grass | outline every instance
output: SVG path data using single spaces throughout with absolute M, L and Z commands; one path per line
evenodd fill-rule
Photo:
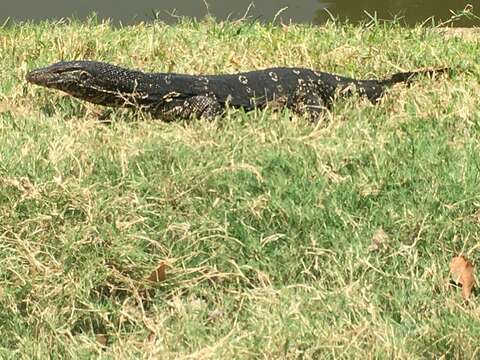
M 480 229 L 480 119 L 478 38 L 449 37 L 433 28 L 403 28 L 394 24 L 359 26 L 332 23 L 324 26 L 259 24 L 250 22 L 221 23 L 208 19 L 199 22 L 184 20 L 174 27 L 159 23 L 117 28 L 92 21 L 12 25 L 0 28 L 0 358 L 6 358 L 242 358 L 475 358 L 479 355 L 480 311 L 476 295 L 468 305 L 462 301 L 459 290 L 449 285 L 450 257 L 462 253 L 478 264 L 478 233 Z M 205 73 L 232 72 L 272 66 L 304 66 L 361 78 L 384 77 L 399 70 L 450 65 L 456 69 L 448 76 L 418 79 L 411 87 L 395 86 L 377 107 L 359 99 L 342 100 L 316 127 L 286 111 L 229 112 L 226 117 L 212 122 L 200 121 L 164 123 L 130 111 L 115 110 L 110 126 L 98 122 L 100 108 L 52 91 L 25 84 L 26 70 L 52 63 L 61 59 L 96 59 L 145 70 Z M 166 279 L 145 293 L 147 276 L 161 263 L 168 264 Z

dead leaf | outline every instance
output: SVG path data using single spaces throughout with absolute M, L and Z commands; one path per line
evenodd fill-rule
M 373 235 L 371 244 L 368 248 L 369 251 L 377 251 L 381 249 L 383 249 L 387 247 L 387 242 L 389 241 L 389 237 L 387 233 L 381 228 L 379 228 Z
M 10 110 L 10 106 L 6 103 L 4 102 L 0 102 L 0 114 L 4 112 L 6 112 Z
M 151 272 L 149 276 L 145 279 L 145 283 L 141 285 L 139 289 L 138 288 L 138 293 L 141 299 L 147 299 L 154 294 L 154 284 L 162 282 L 166 280 L 166 268 L 167 266 L 165 262 L 162 262 L 155 270 Z
M 219 309 L 212 310 L 214 311 L 209 312 L 207 319 L 210 321 L 214 321 L 218 320 L 223 317 L 224 313 L 223 310 Z
M 165 281 L 166 277 L 166 264 L 162 262 L 148 277 L 147 280 L 148 282 L 152 282 L 156 283 Z
M 474 275 L 474 267 L 470 261 L 463 256 L 459 256 L 457 257 L 453 257 L 451 262 L 450 269 L 454 281 L 462 285 L 462 297 L 468 300 L 471 295 L 473 287 L 475 282 Z
M 107 335 L 103 334 L 97 334 L 96 337 L 96 341 L 103 346 L 107 346 L 108 340 Z

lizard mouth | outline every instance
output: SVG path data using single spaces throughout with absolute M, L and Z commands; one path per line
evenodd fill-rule
M 50 72 L 45 71 L 44 67 L 39 69 L 36 69 L 31 71 L 27 73 L 25 79 L 29 82 L 34 84 L 39 85 L 50 87 L 54 84 L 58 82 L 59 78 L 58 74 Z

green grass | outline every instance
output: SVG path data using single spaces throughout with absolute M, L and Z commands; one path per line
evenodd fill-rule
M 404 28 L 391 24 L 363 27 L 329 23 L 323 27 L 263 25 L 249 22 L 221 23 L 209 19 L 198 22 L 185 20 L 172 27 L 161 23 L 118 28 L 105 24 L 70 22 L 14 25 L 0 28 L 0 358 L 217 358 L 420 358 L 444 355 L 448 358 L 475 358 L 479 355 L 480 313 L 477 295 L 469 305 L 462 301 L 459 290 L 448 285 L 450 257 L 462 253 L 478 264 L 478 234 L 480 230 L 480 75 L 478 38 L 449 37 L 433 28 Z M 286 111 L 230 112 L 225 118 L 214 121 L 163 123 L 129 111 L 114 111 L 110 126 L 98 122 L 101 109 L 56 92 L 25 84 L 25 71 L 63 59 L 96 59 L 145 70 L 202 73 L 232 72 L 272 66 L 304 66 L 361 78 L 384 77 L 399 70 L 450 65 L 456 69 L 448 76 L 420 79 L 410 87 L 394 86 L 376 108 L 361 99 L 342 100 L 316 127 Z M 140 297 L 149 273 L 164 261 L 168 264 L 167 280 L 156 285 L 145 300 Z

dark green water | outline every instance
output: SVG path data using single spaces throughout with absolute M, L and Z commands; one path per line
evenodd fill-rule
M 202 18 L 209 12 L 219 20 L 228 18 L 235 19 L 241 18 L 247 13 L 248 17 L 265 21 L 272 21 L 277 13 L 276 19 L 283 22 L 310 23 L 320 24 L 328 19 L 330 15 L 355 22 L 369 19 L 367 13 L 372 15 L 376 13 L 378 19 L 387 19 L 400 18 L 404 24 L 412 25 L 424 21 L 433 16 L 436 23 L 450 19 L 452 15 L 451 10 L 458 12 L 464 9 L 467 4 L 473 4 L 473 14 L 480 14 L 480 0 L 314 0 L 256 0 L 252 6 L 250 0 L 208 0 L 208 9 L 203 0 L 83 0 L 79 1 L 53 0 L 34 1 L 30 0 L 1 0 L 0 7 L 0 23 L 4 23 L 7 19 L 21 21 L 33 20 L 56 19 L 74 16 L 82 19 L 95 11 L 101 19 L 109 18 L 117 23 L 130 24 L 159 18 L 164 21 L 172 23 L 176 21 L 176 15 Z M 463 18 L 453 24 L 456 26 L 480 26 L 480 20 Z

